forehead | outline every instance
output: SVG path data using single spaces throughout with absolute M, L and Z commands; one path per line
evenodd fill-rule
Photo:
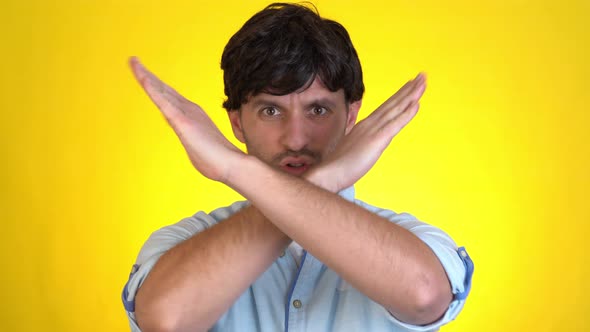
M 256 106 L 262 104 L 270 104 L 268 103 L 287 106 L 293 106 L 296 104 L 302 104 L 306 105 L 313 104 L 330 104 L 326 106 L 339 107 L 345 106 L 345 95 L 343 89 L 340 89 L 334 92 L 327 89 L 321 80 L 317 76 L 310 85 L 291 93 L 284 95 L 274 95 L 267 93 L 260 93 L 250 97 L 248 101 L 243 105 L 248 106 Z

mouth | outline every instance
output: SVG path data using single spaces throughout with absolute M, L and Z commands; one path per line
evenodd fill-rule
M 306 158 L 294 157 L 288 157 L 281 161 L 279 168 L 284 171 L 288 173 L 296 176 L 300 176 L 308 170 L 312 165 L 312 161 Z
M 282 165 L 280 168 L 284 171 L 291 174 L 296 176 L 300 176 L 304 173 L 309 169 L 310 165 L 301 163 L 297 164 L 287 163 L 289 164 Z

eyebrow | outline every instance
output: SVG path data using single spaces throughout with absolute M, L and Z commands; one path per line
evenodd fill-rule
M 330 109 L 334 109 L 336 106 L 336 104 L 329 98 L 318 98 L 313 100 L 305 107 L 308 108 L 311 106 L 325 106 Z
M 304 105 L 306 109 L 315 106 L 324 106 L 330 109 L 334 109 L 336 107 L 336 103 L 331 100 L 331 98 L 321 97 L 319 98 L 315 98 L 310 101 Z M 280 103 L 275 100 L 269 99 L 262 97 L 260 97 L 252 103 L 252 107 L 256 109 L 263 106 L 276 106 L 280 108 L 286 108 Z
M 252 104 L 253 109 L 254 108 L 258 108 L 262 106 L 277 106 L 281 107 L 280 103 L 278 103 L 275 101 L 268 99 L 261 98 L 257 98 Z

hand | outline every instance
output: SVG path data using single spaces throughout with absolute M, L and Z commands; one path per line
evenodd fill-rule
M 420 73 L 416 78 L 408 82 L 398 91 L 367 117 L 356 124 L 337 146 L 335 150 L 320 164 L 306 175 L 306 179 L 336 193 L 352 185 L 368 172 L 373 166 L 394 137 L 415 115 L 419 108 L 419 101 L 426 88 L 424 74 Z
M 230 172 L 245 154 L 227 140 L 203 110 L 196 104 L 186 99 L 169 86 L 160 80 L 143 66 L 137 58 L 132 57 L 129 62 L 134 75 L 145 91 L 160 110 L 181 141 L 193 165 L 201 174 L 213 180 L 224 182 L 228 179 Z

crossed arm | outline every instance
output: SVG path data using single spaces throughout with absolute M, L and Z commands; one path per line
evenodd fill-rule
M 416 115 L 419 100 L 425 88 L 425 78 L 421 75 L 409 82 L 364 120 L 356 124 L 325 161 L 305 174 L 303 178 L 297 178 L 274 169 L 252 156 L 245 155 L 224 137 L 201 108 L 183 97 L 144 68 L 137 59 L 131 59 L 131 66 L 137 79 L 179 137 L 194 167 L 206 177 L 224 183 L 246 197 L 252 204 L 221 223 L 196 235 L 171 249 L 160 258 L 136 295 L 136 318 L 143 331 L 164 331 L 207 330 L 268 267 L 293 239 L 368 297 L 382 305 L 400 320 L 417 325 L 433 322 L 444 313 L 452 298 L 449 282 L 442 266 L 434 254 L 425 244 L 409 231 L 341 198 L 335 193 L 355 183 L 373 166 L 392 139 Z

